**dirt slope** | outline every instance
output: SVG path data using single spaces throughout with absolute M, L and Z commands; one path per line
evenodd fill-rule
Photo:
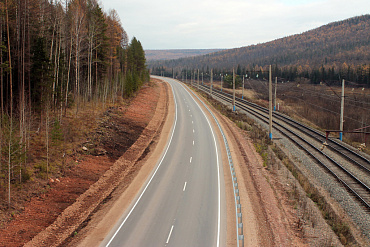
M 19 214 L 14 216 L 13 220 L 7 223 L 0 231 L 0 246 L 21 246 L 32 239 L 35 235 L 42 231 L 56 220 L 66 208 L 75 202 L 77 198 L 99 179 L 106 171 L 112 167 L 116 158 L 120 156 L 137 140 L 144 129 L 153 118 L 158 101 L 166 96 L 165 87 L 157 85 L 144 86 L 128 107 L 111 108 L 106 112 L 102 118 L 99 128 L 91 135 L 89 140 L 90 146 L 82 142 L 80 153 L 75 157 L 69 157 L 70 160 L 76 164 L 68 169 L 62 177 L 49 183 L 50 188 L 41 195 L 33 197 L 24 206 L 24 210 Z M 90 147 L 87 152 L 81 150 L 83 145 Z

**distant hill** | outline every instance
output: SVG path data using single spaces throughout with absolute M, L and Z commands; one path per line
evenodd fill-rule
M 195 56 L 208 54 L 211 53 L 217 52 L 222 50 L 224 49 L 170 49 L 168 50 L 145 50 L 146 59 L 147 61 L 158 60 L 165 60 L 182 58 Z
M 336 80 L 342 78 L 370 85 L 370 15 L 365 15 L 331 23 L 303 33 L 282 38 L 261 44 L 238 48 L 225 50 L 214 53 L 196 57 L 162 61 L 149 64 L 153 70 L 161 66 L 175 71 L 179 71 L 183 68 L 198 68 L 200 69 L 211 68 L 222 70 L 231 70 L 231 68 L 239 66 L 243 70 L 257 70 L 262 68 L 266 69 L 266 66 L 272 64 L 275 68 L 275 74 L 292 79 L 299 77 L 305 77 L 311 79 L 311 81 L 316 82 L 323 80 Z

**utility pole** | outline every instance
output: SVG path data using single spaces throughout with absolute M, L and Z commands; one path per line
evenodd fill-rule
M 235 70 L 233 67 L 233 102 L 232 100 L 233 108 L 234 113 L 235 111 Z
M 210 95 L 212 95 L 213 79 L 213 69 L 211 69 L 211 80 L 210 91 Z
M 191 75 L 190 82 L 190 83 L 192 87 L 193 78 L 193 74 L 191 70 L 190 73 L 190 77 Z
M 275 77 L 275 85 L 274 100 L 274 111 L 276 111 L 276 100 L 277 86 L 277 77 Z
M 185 81 L 187 84 L 187 69 L 186 72 L 186 77 Z
M 221 93 L 222 91 L 222 85 L 223 79 L 223 75 L 221 73 L 221 84 L 220 82 L 221 88 Z
M 202 86 L 204 84 L 203 79 L 203 71 L 202 74 Z
M 243 81 L 242 94 L 242 100 L 244 97 L 244 92 L 245 78 L 243 74 Z
M 272 81 L 271 64 L 269 67 L 269 137 L 272 141 Z
M 341 142 L 343 139 L 343 131 L 344 115 L 344 97 L 345 99 L 344 92 L 345 85 L 345 81 L 343 78 L 342 82 L 342 86 L 341 101 L 341 107 L 340 124 L 340 131 L 342 131 L 338 134 L 340 135 L 339 138 Z
M 194 70 L 194 84 L 196 84 L 196 72 L 197 72 L 195 68 Z
M 199 90 L 199 70 L 198 68 L 197 79 L 198 79 L 197 82 L 198 86 L 197 84 Z

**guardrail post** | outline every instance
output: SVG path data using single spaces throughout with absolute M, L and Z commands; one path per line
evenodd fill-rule
M 240 230 L 241 234 L 239 235 L 243 235 L 243 223 L 239 223 L 238 226 L 239 229 L 240 227 L 241 231 Z
M 238 223 L 242 223 L 242 213 L 238 213 L 237 212 L 238 220 L 239 218 Z
M 244 235 L 239 235 L 238 237 L 238 241 L 240 241 L 241 239 L 242 243 L 241 246 L 243 247 L 244 245 Z

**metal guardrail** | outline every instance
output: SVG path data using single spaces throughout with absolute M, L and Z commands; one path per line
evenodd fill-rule
M 234 198 L 235 202 L 236 222 L 237 242 L 237 246 L 239 247 L 239 246 L 243 247 L 244 245 L 243 225 L 240 198 L 238 184 L 235 170 L 234 165 L 231 154 L 227 139 L 217 119 L 208 107 L 208 106 L 204 104 L 202 100 L 192 91 L 191 91 L 194 96 L 198 98 L 203 105 L 208 111 L 212 116 L 217 124 L 220 131 L 222 135 L 225 146 L 227 153 L 230 171 L 233 184 Z

